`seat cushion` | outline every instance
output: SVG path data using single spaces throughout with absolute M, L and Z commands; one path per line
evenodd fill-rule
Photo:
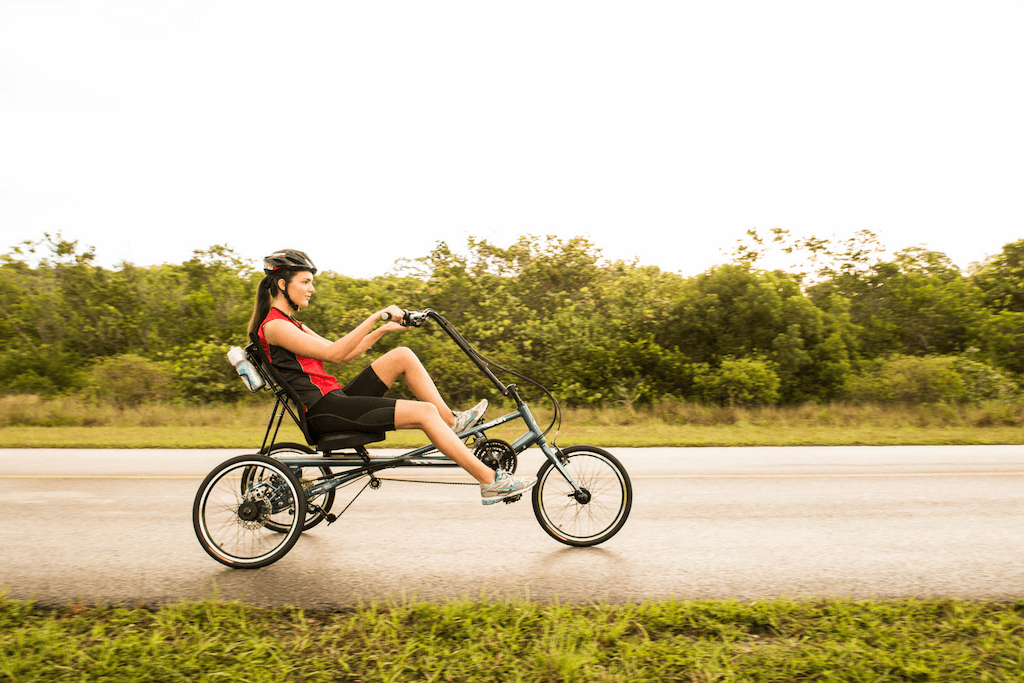
M 377 442 L 382 441 L 386 438 L 386 434 L 382 432 L 338 432 L 320 436 L 317 440 L 316 445 L 317 450 L 325 452 L 349 448 L 353 448 Z

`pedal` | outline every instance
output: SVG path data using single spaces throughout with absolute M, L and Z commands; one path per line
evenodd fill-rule
M 326 521 L 327 521 L 328 525 L 333 524 L 336 520 L 337 522 L 337 516 L 332 513 L 328 513 L 325 517 Z
M 518 501 L 522 498 L 522 493 L 517 495 L 508 497 L 503 499 L 504 504 L 509 504 L 514 503 Z

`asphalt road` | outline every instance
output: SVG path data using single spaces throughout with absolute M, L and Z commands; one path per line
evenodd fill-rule
M 578 602 L 594 600 L 808 597 L 898 598 L 907 596 L 1005 600 L 1024 598 L 1024 446 L 993 447 L 615 449 L 633 479 L 635 505 L 623 530 L 604 545 L 580 550 L 561 545 L 541 531 L 527 499 L 512 505 L 481 506 L 476 488 L 388 481 L 379 491 L 367 491 L 337 523 L 303 534 L 295 548 L 277 564 L 255 571 L 230 570 L 213 561 L 198 545 L 191 524 L 191 505 L 200 480 L 214 465 L 241 451 L 0 450 L 0 589 L 13 599 L 34 599 L 43 604 L 92 603 L 160 604 L 184 599 L 239 598 L 258 604 L 331 608 L 377 599 L 511 597 Z M 519 471 L 533 473 L 540 461 L 527 453 Z

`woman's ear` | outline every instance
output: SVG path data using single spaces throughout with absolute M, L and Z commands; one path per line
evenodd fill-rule
M 286 292 L 286 288 L 287 284 L 285 278 L 279 278 L 277 281 L 277 287 L 280 292 Z

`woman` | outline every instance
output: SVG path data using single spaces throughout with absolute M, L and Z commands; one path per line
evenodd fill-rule
M 307 422 L 319 433 L 346 431 L 380 432 L 401 429 L 421 429 L 440 452 L 462 467 L 480 483 L 483 504 L 488 505 L 529 490 L 536 479 L 515 477 L 502 470 L 493 471 L 474 456 L 456 435 L 481 421 L 486 407 L 486 400 L 466 412 L 455 413 L 449 409 L 417 356 L 407 347 L 396 348 L 376 359 L 344 388 L 323 368 L 323 362 L 350 362 L 368 350 L 387 333 L 408 330 L 396 321 L 378 326 L 382 313 L 389 312 L 393 321 L 402 319 L 403 311 L 395 305 L 374 313 L 347 335 L 332 342 L 320 336 L 290 316 L 310 304 L 316 267 L 304 252 L 287 249 L 264 258 L 265 279 L 260 283 L 249 331 L 257 335 L 269 360 L 285 382 L 297 392 L 305 410 Z M 398 377 L 404 377 L 417 401 L 390 399 L 383 395 Z

